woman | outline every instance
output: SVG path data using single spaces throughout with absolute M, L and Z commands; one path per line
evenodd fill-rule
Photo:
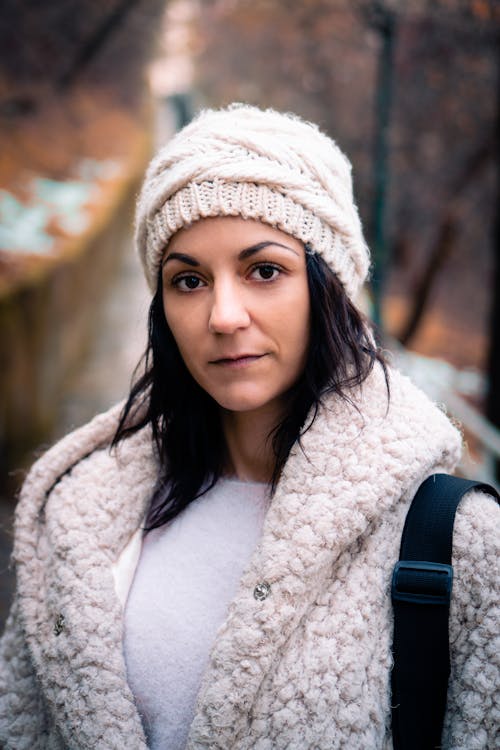
M 368 271 L 369 259 L 352 194 L 349 162 L 329 138 L 296 117 L 239 105 L 203 113 L 159 152 L 148 170 L 137 210 L 137 245 L 152 292 L 146 365 L 124 408 L 115 408 L 61 441 L 33 466 L 18 505 L 14 557 L 18 578 L 16 597 L 2 642 L 0 736 L 6 748 L 253 748 L 390 748 L 390 685 L 392 624 L 389 584 L 408 505 L 423 478 L 438 470 L 451 472 L 460 457 L 460 436 L 444 415 L 404 377 L 387 368 L 354 301 Z M 445 748 L 493 748 L 495 727 L 493 650 L 494 538 L 491 523 L 494 501 L 473 491 L 460 505 L 454 536 L 455 585 L 450 624 L 453 663 L 443 741 Z

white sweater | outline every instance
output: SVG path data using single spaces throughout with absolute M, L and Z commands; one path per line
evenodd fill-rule
M 150 748 L 155 749 L 181 750 L 185 747 L 190 726 L 195 714 L 196 699 L 216 633 L 226 618 L 228 607 L 236 592 L 240 578 L 261 535 L 268 498 L 266 484 L 223 479 L 205 495 L 195 501 L 169 524 L 144 536 L 140 558 L 126 606 L 124 622 L 124 649 L 128 681 L 136 700 Z

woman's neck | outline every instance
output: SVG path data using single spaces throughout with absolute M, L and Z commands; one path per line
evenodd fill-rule
M 270 434 L 279 421 L 280 417 L 275 405 L 251 412 L 222 412 L 222 426 L 226 442 L 228 458 L 228 473 L 240 479 L 270 483 L 275 464 L 275 459 Z

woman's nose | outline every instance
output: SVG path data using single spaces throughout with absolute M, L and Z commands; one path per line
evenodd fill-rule
M 230 283 L 222 283 L 214 287 L 208 326 L 211 333 L 215 333 L 230 334 L 241 328 L 247 327 L 250 322 L 250 316 L 244 301 L 242 293 L 236 284 Z

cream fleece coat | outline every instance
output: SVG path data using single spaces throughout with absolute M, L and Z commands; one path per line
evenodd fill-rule
M 216 639 L 199 694 L 196 715 L 189 734 L 188 749 L 288 750 L 375 749 L 390 748 L 390 689 L 392 618 L 389 591 L 392 567 L 397 559 L 402 528 L 408 505 L 420 481 L 436 470 L 452 470 L 460 454 L 460 437 L 444 415 L 404 377 L 392 372 L 390 408 L 378 368 L 354 397 L 356 407 L 332 399 L 291 454 L 265 520 L 263 534 Z M 24 486 L 17 511 L 14 557 L 17 571 L 17 594 L 0 648 L 0 745 L 10 750 L 62 749 L 144 750 L 146 744 L 141 722 L 127 681 L 122 650 L 122 607 L 115 590 L 113 570 L 143 519 L 158 470 L 147 428 L 124 442 L 117 453 L 108 452 L 119 414 L 115 408 L 62 440 L 35 464 Z M 475 750 L 498 747 L 494 734 L 499 722 L 496 581 L 499 514 L 493 499 L 476 492 L 461 502 L 455 525 L 453 558 L 455 577 L 450 627 L 452 666 L 443 748 Z M 264 581 L 271 587 L 267 598 L 255 599 L 254 586 Z

